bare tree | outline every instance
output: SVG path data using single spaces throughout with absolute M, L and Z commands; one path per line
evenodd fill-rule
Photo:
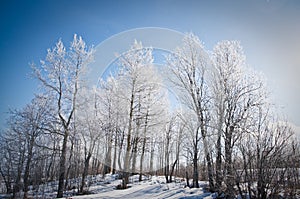
M 188 108 L 194 112 L 197 117 L 197 121 L 198 123 L 196 132 L 194 138 L 193 143 L 194 152 L 193 157 L 194 173 L 193 175 L 194 187 L 199 187 L 198 180 L 198 154 L 200 142 L 201 140 L 203 142 L 207 166 L 210 190 L 213 191 L 214 187 L 212 161 L 210 156 L 208 143 L 207 139 L 208 133 L 207 134 L 208 123 L 210 119 L 209 112 L 209 108 L 210 98 L 208 90 L 208 86 L 206 83 L 206 74 L 210 61 L 201 41 L 194 34 L 187 34 L 184 39 L 182 47 L 177 49 L 168 59 L 168 64 L 173 76 L 172 81 L 181 93 L 182 100 Z
M 63 197 L 65 173 L 66 171 L 66 166 L 67 144 L 70 133 L 72 120 L 74 115 L 78 90 L 80 87 L 80 78 L 86 65 L 91 62 L 93 55 L 93 50 L 87 48 L 85 42 L 75 34 L 69 51 L 66 50 L 61 40 L 59 40 L 53 49 L 49 49 L 45 61 L 41 61 L 41 66 L 39 67 L 32 65 L 33 70 L 36 77 L 41 83 L 46 93 L 57 105 L 57 117 L 59 118 L 62 128 L 60 133 L 63 137 L 63 141 L 61 149 L 62 150 L 60 158 L 59 181 L 57 197 Z
M 32 102 L 19 111 L 11 111 L 11 117 L 13 128 L 19 127 L 20 129 L 19 133 L 22 133 L 24 137 L 26 146 L 25 167 L 23 178 L 24 184 L 24 198 L 27 198 L 28 188 L 29 184 L 29 180 L 30 168 L 33 157 L 34 147 L 36 147 L 36 142 L 39 136 L 40 136 L 44 133 L 43 129 L 48 128 L 49 122 L 53 121 L 50 114 L 52 114 L 51 105 L 48 99 L 42 96 L 38 96 L 32 100 Z
M 125 157 L 124 158 L 122 187 L 126 188 L 127 186 L 130 168 L 130 160 L 134 168 L 136 163 L 134 160 L 137 155 L 137 151 L 141 140 L 140 136 L 148 133 L 147 128 L 152 125 L 155 125 L 157 120 L 152 119 L 160 115 L 161 110 L 153 107 L 162 106 L 158 102 L 163 93 L 160 89 L 161 86 L 159 78 L 153 65 L 152 48 L 144 48 L 141 43 L 135 41 L 131 49 L 120 56 L 120 64 L 121 68 L 118 77 L 118 89 L 117 89 L 119 97 L 122 101 L 123 105 L 126 109 L 123 115 L 126 119 L 125 125 L 126 129 L 125 133 L 126 141 Z
M 83 144 L 84 158 L 83 169 L 81 181 L 81 185 L 79 191 L 80 193 L 84 193 L 85 180 L 89 170 L 90 160 L 94 152 L 96 144 L 99 140 L 103 133 L 102 131 L 103 125 L 100 117 L 99 110 L 97 110 L 96 102 L 98 93 L 95 91 L 97 90 L 91 91 L 87 89 L 83 89 L 79 94 L 80 98 L 76 112 L 77 117 L 76 118 L 76 129 L 78 133 L 80 139 Z
M 233 150 L 236 143 L 242 136 L 247 124 L 253 117 L 253 111 L 264 103 L 265 97 L 264 82 L 258 78 L 256 73 L 246 70 L 245 65 L 245 57 L 238 41 L 222 41 L 216 45 L 213 52 L 215 85 L 214 94 L 216 100 L 217 120 L 218 121 L 217 128 L 218 139 L 217 146 L 217 169 L 220 169 L 221 163 L 220 155 L 221 151 L 220 142 L 221 137 L 220 136 L 222 132 L 225 148 L 224 152 L 225 161 L 225 165 L 224 167 L 225 171 L 226 197 L 231 198 L 235 197 L 234 187 L 235 185 L 235 176 L 233 164 Z M 217 171 L 218 175 L 218 188 L 220 189 L 221 178 L 219 171 Z
M 123 54 L 120 58 L 121 69 L 120 78 L 122 89 L 119 91 L 126 103 L 127 104 L 123 104 L 128 108 L 127 112 L 127 116 L 126 145 L 125 156 L 123 168 L 122 188 L 127 188 L 128 181 L 129 177 L 129 171 L 130 159 L 132 147 L 132 139 L 134 127 L 134 118 L 139 114 L 137 111 L 138 107 L 137 99 L 138 101 L 138 93 L 142 92 L 144 88 L 145 83 L 147 83 L 147 77 L 145 74 L 145 69 L 151 67 L 153 60 L 152 53 L 152 49 L 143 48 L 141 43 L 135 41 L 133 45 L 129 51 Z

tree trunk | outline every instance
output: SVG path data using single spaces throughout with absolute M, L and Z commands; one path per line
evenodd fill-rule
M 204 148 L 205 156 L 207 163 L 207 169 L 209 181 L 209 188 L 211 192 L 213 192 L 215 191 L 213 175 L 213 171 L 211 157 L 209 152 L 209 148 L 207 138 L 207 134 L 203 121 L 203 119 L 201 119 L 204 116 L 201 116 L 200 120 L 200 126 L 201 132 Z
M 10 169 L 8 167 L 8 171 L 6 175 L 4 173 L 1 168 L 0 166 L 0 171 L 2 178 L 4 181 L 6 188 L 6 192 L 7 194 L 11 194 L 12 193 L 12 189 L 11 184 L 12 184 L 10 178 L 11 177 L 10 173 Z
M 129 168 L 130 160 L 131 144 L 131 126 L 130 124 L 129 126 L 129 130 L 127 138 L 127 145 L 125 154 L 125 158 L 123 170 L 122 183 L 122 188 L 125 189 L 127 188 L 127 185 L 129 181 Z M 131 122 L 129 123 L 131 124 Z
M 65 131 L 63 142 L 62 149 L 61 158 L 60 156 L 59 178 L 59 182 L 58 189 L 57 198 L 61 198 L 63 197 L 64 185 L 65 175 L 66 167 L 65 169 L 66 158 L 67 148 L 68 134 L 69 136 L 68 131 Z
M 222 190 L 222 153 L 222 144 L 221 146 L 222 131 L 224 112 L 222 107 L 222 103 L 220 103 L 219 106 L 219 115 L 218 113 L 219 119 L 218 123 L 217 136 L 217 141 L 216 148 L 217 152 L 216 161 L 216 191 L 220 194 Z
M 171 170 L 169 180 L 171 184 L 172 182 L 172 178 L 174 171 L 175 167 L 176 163 L 177 165 L 178 159 L 176 159 L 171 168 Z
M 132 157 L 131 173 L 132 174 L 136 173 L 136 165 L 137 153 L 138 137 L 135 137 L 133 142 Z
M 103 171 L 103 176 L 108 173 L 110 173 L 111 169 L 111 160 L 112 144 L 112 140 L 110 134 L 108 138 L 107 151 L 105 157 L 105 161 Z
M 227 129 L 225 136 L 225 161 L 226 179 L 226 188 L 227 186 L 226 194 L 226 198 L 230 199 L 234 199 L 235 198 L 234 189 L 234 183 L 235 185 L 234 179 L 234 175 L 232 161 L 232 146 L 231 148 L 232 142 L 232 135 L 234 128 L 235 127 L 230 126 L 229 129 L 230 127 L 229 132 Z
M 146 142 L 146 137 L 144 137 L 143 140 L 142 152 L 141 155 L 140 162 L 139 181 L 142 181 L 143 167 L 144 156 L 145 152 Z
M 189 180 L 188 170 L 187 172 L 186 170 L 186 181 L 187 187 L 190 187 Z
M 22 173 L 24 162 L 24 157 L 25 153 L 24 149 L 22 150 L 21 148 L 20 152 L 20 156 L 21 156 L 19 160 L 19 164 L 18 166 L 16 179 L 15 184 L 13 190 L 13 198 L 18 198 L 17 195 L 18 191 L 19 193 L 21 189 L 21 181 Z
M 166 183 L 167 183 L 171 182 L 169 180 L 169 165 L 166 165 L 164 169 L 164 174 L 166 179 Z
M 127 141 L 127 145 L 125 155 L 124 165 L 123 169 L 122 184 L 122 188 L 125 189 L 127 188 L 127 185 L 129 181 L 129 169 L 130 161 L 131 143 L 131 137 L 132 125 L 134 106 L 133 108 L 134 102 L 134 86 L 132 89 L 130 105 L 129 121 L 128 128 Z
M 71 165 L 73 153 L 74 147 L 74 142 L 71 138 L 71 145 L 69 157 L 68 161 L 69 165 L 68 164 L 67 170 L 65 176 L 65 189 L 67 189 L 68 185 L 69 175 L 72 165 L 72 163 Z M 76 161 L 75 164 L 76 166 Z
M 167 132 L 166 139 L 165 154 L 165 163 L 164 172 L 166 180 L 166 183 L 169 183 L 169 163 L 170 165 L 169 160 L 170 162 L 169 158 L 170 159 L 169 155 L 170 157 L 169 148 L 170 143 L 170 139 L 171 123 Z
M 198 169 L 198 151 L 197 146 L 194 150 L 193 163 L 193 183 L 192 187 L 195 188 L 199 188 L 199 184 L 198 182 L 199 178 Z
M 85 160 L 84 165 L 84 170 L 82 174 L 82 180 L 80 189 L 80 193 L 83 193 L 84 189 L 85 181 L 86 176 L 88 175 L 89 163 L 90 159 L 92 154 L 89 152 L 88 155 Z
M 118 159 L 118 164 L 119 170 L 124 170 L 122 169 L 121 158 L 122 150 L 124 142 L 124 135 L 125 137 L 124 132 L 123 130 L 122 135 L 119 146 Z
M 30 166 L 32 158 L 32 154 L 34 142 L 34 137 L 32 136 L 30 140 L 30 142 L 28 148 L 28 153 L 27 160 L 24 173 L 24 199 L 28 198 L 27 197 L 28 191 L 29 181 L 28 177 L 29 179 Z
M 218 191 L 218 193 L 221 193 L 222 185 L 222 155 L 221 140 L 221 136 L 218 132 L 217 147 L 216 145 L 217 150 L 216 165 L 216 191 Z
M 116 172 L 116 163 L 117 157 L 116 159 L 117 155 L 117 130 L 116 133 L 114 141 L 114 148 L 113 163 L 112 174 L 115 174 Z
M 206 158 L 207 162 L 208 172 L 209 184 L 210 192 L 215 192 L 214 179 L 213 169 L 212 160 L 210 153 L 207 153 Z

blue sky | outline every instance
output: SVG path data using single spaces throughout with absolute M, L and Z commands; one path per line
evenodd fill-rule
M 300 1 L 294 0 L 226 0 L 194 1 L 190 0 L 132 1 L 81 1 L 31 0 L 25 1 L 3 0 L 0 3 L 0 100 L 0 125 L 4 124 L 8 108 L 20 108 L 30 101 L 37 90 L 37 82 L 29 77 L 31 70 L 29 66 L 31 62 L 39 63 L 39 60 L 45 58 L 47 48 L 51 48 L 60 37 L 68 45 L 75 33 L 82 36 L 88 45 L 97 45 L 114 35 L 134 28 L 153 27 L 158 27 L 170 29 L 185 33 L 192 31 L 204 42 L 207 49 L 211 50 L 218 41 L 225 40 L 240 40 L 247 57 L 248 64 L 265 74 L 269 81 L 271 92 L 282 113 L 287 115 L 288 119 L 300 127 L 300 77 L 300 36 Z

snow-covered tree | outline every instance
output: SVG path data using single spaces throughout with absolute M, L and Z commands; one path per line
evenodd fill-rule
M 265 99 L 263 81 L 257 77 L 257 75 L 246 69 L 245 62 L 245 56 L 239 42 L 235 41 L 222 41 L 215 46 L 213 51 L 214 77 L 214 95 L 216 110 L 217 132 L 218 136 L 217 149 L 217 178 L 218 188 L 220 188 L 221 177 L 219 172 L 221 163 L 221 149 L 220 144 L 221 146 L 220 136 L 223 136 L 225 148 L 224 154 L 225 160 L 225 175 L 226 193 L 228 198 L 235 198 L 234 189 L 235 183 L 233 163 L 233 149 L 236 143 L 242 136 L 248 120 L 250 120 L 254 109 L 262 104 L 264 99 Z
M 125 188 L 127 187 L 129 172 L 133 169 L 130 169 L 130 157 L 134 158 L 131 166 L 135 167 L 135 159 L 137 154 L 135 150 L 141 137 L 145 137 L 148 131 L 147 129 L 151 123 L 155 124 L 154 118 L 161 114 L 163 108 L 160 109 L 154 108 L 163 105 L 162 101 L 164 93 L 161 89 L 161 82 L 153 64 L 152 48 L 144 48 L 140 42 L 135 41 L 130 50 L 124 53 L 119 57 L 120 63 L 120 70 L 118 76 L 118 94 L 123 101 L 123 106 L 126 107 L 125 113 L 126 123 L 125 138 L 126 136 L 126 145 L 123 169 L 123 178 L 122 187 Z M 143 140 L 144 143 L 147 140 Z
M 210 120 L 209 108 L 210 104 L 210 96 L 207 83 L 206 76 L 207 71 L 210 65 L 209 57 L 205 50 L 203 45 L 197 36 L 193 34 L 187 34 L 183 40 L 183 45 L 176 49 L 175 53 L 168 57 L 167 63 L 172 74 L 171 80 L 180 93 L 181 101 L 191 110 L 195 113 L 197 120 L 197 127 L 194 134 L 192 143 L 191 144 L 193 148 L 193 164 L 194 168 L 193 181 L 193 186 L 199 188 L 198 179 L 199 176 L 198 171 L 198 160 L 200 143 L 202 140 L 205 153 L 209 178 L 210 190 L 214 190 L 213 175 L 212 162 L 209 150 L 208 140 L 208 124 Z
M 31 173 L 33 164 L 38 164 L 33 160 L 37 158 L 36 150 L 37 151 L 39 147 L 39 138 L 43 136 L 46 132 L 45 130 L 50 128 L 51 124 L 49 123 L 55 123 L 52 117 L 53 113 L 51 109 L 52 105 L 50 101 L 43 96 L 36 96 L 30 103 L 20 110 L 10 110 L 10 117 L 8 121 L 9 127 L 7 131 L 3 134 L 2 141 L 3 146 L 2 150 L 8 152 L 3 158 L 3 164 L 1 164 L 1 173 L 6 172 L 8 176 L 3 176 L 6 182 L 8 193 L 10 188 L 9 182 L 13 178 L 14 186 L 13 193 L 15 198 L 23 186 L 24 192 L 24 198 L 27 198 L 27 195 L 30 183 L 34 177 L 30 175 Z M 10 171 L 16 174 L 9 174 Z
M 82 89 L 79 93 L 79 99 L 77 105 L 75 121 L 75 126 L 77 134 L 76 137 L 78 137 L 83 145 L 84 161 L 84 165 L 82 173 L 81 184 L 79 192 L 82 193 L 84 192 L 85 181 L 88 174 L 90 162 L 92 156 L 95 150 L 96 146 L 100 139 L 103 134 L 103 123 L 100 116 L 99 111 L 97 108 L 97 104 L 98 94 L 96 89 L 91 90 L 87 89 Z
M 61 40 L 58 41 L 53 49 L 49 49 L 45 61 L 41 61 L 41 66 L 32 65 L 35 77 L 40 81 L 45 93 L 56 105 L 56 111 L 62 128 L 60 133 L 63 137 L 63 141 L 61 149 L 59 176 L 59 184 L 57 197 L 63 197 L 64 182 L 66 171 L 66 160 L 68 139 L 70 134 L 71 126 L 75 110 L 78 90 L 80 87 L 80 81 L 86 66 L 92 61 L 93 55 L 93 49 L 87 47 L 83 39 L 75 34 L 69 50 L 67 50 Z

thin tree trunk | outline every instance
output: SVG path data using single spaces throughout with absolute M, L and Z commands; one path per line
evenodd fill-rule
M 114 142 L 114 148 L 113 161 L 112 170 L 112 174 L 115 174 L 116 172 L 116 163 L 117 157 L 116 159 L 117 155 L 117 130 L 116 130 Z
M 209 148 L 207 138 L 207 133 L 202 119 L 200 119 L 200 126 L 201 132 L 204 148 L 205 156 L 207 163 L 207 169 L 209 181 L 209 188 L 211 192 L 213 192 L 215 191 L 213 175 L 213 171 L 211 157 L 209 152 Z M 202 115 L 201 118 L 203 117 Z
M 132 153 L 132 161 L 131 170 L 131 174 L 137 173 L 136 172 L 136 165 L 137 153 L 138 137 L 135 137 L 133 142 Z
M 122 150 L 124 142 L 124 132 L 122 132 L 122 135 L 119 146 L 118 159 L 118 164 L 119 170 L 122 170 L 121 158 Z
M 65 131 L 64 136 L 62 148 L 62 151 L 60 159 L 59 174 L 59 182 L 58 189 L 57 198 L 61 198 L 63 197 L 64 185 L 65 173 L 66 169 L 65 167 L 66 159 L 67 147 L 68 135 L 69 135 L 68 131 Z
M 172 183 L 172 178 L 174 171 L 176 163 L 177 165 L 178 159 L 176 159 L 171 168 L 170 177 L 169 176 L 170 181 L 169 179 L 170 183 Z
M 190 187 L 189 181 L 189 177 L 187 169 L 186 172 L 186 181 L 187 187 Z
M 169 161 L 170 157 L 169 158 L 170 154 L 169 151 L 170 139 L 171 123 L 169 124 L 169 128 L 166 135 L 166 139 L 165 154 L 165 168 L 164 166 L 165 170 L 164 168 L 165 171 L 164 172 L 167 184 L 168 182 L 169 184 L 169 163 L 170 165 Z
M 122 182 L 122 188 L 125 189 L 127 188 L 127 185 L 129 181 L 129 167 L 130 161 L 131 143 L 131 139 L 132 123 L 133 117 L 134 93 L 135 88 L 132 88 L 131 98 L 130 105 L 129 121 L 128 128 L 127 141 L 127 145 L 125 154 L 125 158 L 123 171 Z
M 11 175 L 10 174 L 10 170 L 8 167 L 8 173 L 6 174 L 5 175 L 1 168 L 0 166 L 0 172 L 3 180 L 4 180 L 6 188 L 6 192 L 7 194 L 11 194 L 13 190 L 12 189 L 11 184 L 12 184 L 10 180 Z
M 224 117 L 223 113 L 223 111 L 224 113 L 221 102 L 219 105 L 219 117 L 217 133 L 217 141 L 216 148 L 217 152 L 216 161 L 216 191 L 220 194 L 222 190 L 222 154 L 222 150 L 221 139 L 222 135 L 223 117 Z
M 30 140 L 29 146 L 28 149 L 28 153 L 27 160 L 25 168 L 23 180 L 24 180 L 24 199 L 25 199 L 29 196 L 27 196 L 28 192 L 29 181 L 28 177 L 29 179 L 30 166 L 32 158 L 32 154 L 34 142 L 34 137 L 32 136 Z
M 230 129 L 226 131 L 225 144 L 225 161 L 226 179 L 226 188 L 227 186 L 226 194 L 226 198 L 230 199 L 234 199 L 235 197 L 234 190 L 234 186 L 235 182 L 234 181 L 234 177 L 232 161 L 232 146 L 231 148 L 232 142 L 232 135 L 234 128 L 235 127 L 229 126 Z
M 84 189 L 85 181 L 86 176 L 88 175 L 89 163 L 90 159 L 92 154 L 89 152 L 88 155 L 85 160 L 84 165 L 84 170 L 82 174 L 82 180 L 80 189 L 80 193 L 83 193 Z
M 198 166 L 198 150 L 197 146 L 195 146 L 193 160 L 193 188 L 199 188 L 199 184 L 198 179 L 199 181 Z
M 144 156 L 145 152 L 146 144 L 146 137 L 144 137 L 143 140 L 142 152 L 141 155 L 140 162 L 139 181 L 142 181 L 143 167 Z
M 111 169 L 111 160 L 112 144 L 112 140 L 110 134 L 108 137 L 107 151 L 105 156 L 105 160 L 103 172 L 103 176 L 108 173 L 110 173 Z
M 21 189 L 21 184 L 22 170 L 24 162 L 24 157 L 25 153 L 24 155 L 25 151 L 23 150 L 21 150 L 20 153 L 21 156 L 19 160 L 19 163 L 17 171 L 17 175 L 15 183 L 13 190 L 13 198 L 17 198 L 17 195 L 16 195 Z
M 71 161 L 72 163 L 72 159 L 74 147 L 74 142 L 75 141 L 71 140 L 71 147 L 68 161 L 69 163 L 69 167 L 68 165 L 67 171 L 65 177 L 65 190 L 68 186 L 69 174 L 72 166 Z

